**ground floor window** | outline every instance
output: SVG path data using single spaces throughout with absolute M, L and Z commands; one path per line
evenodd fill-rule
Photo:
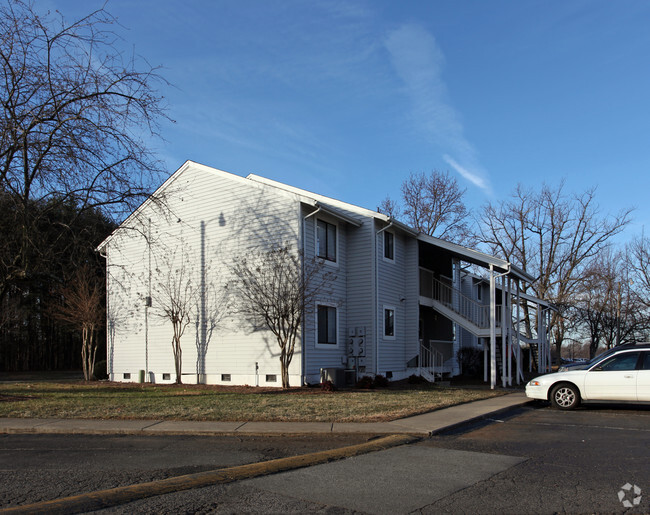
M 335 345 L 337 344 L 337 311 L 336 307 L 327 305 L 317 305 L 317 343 Z
M 391 307 L 384 306 L 384 337 L 389 339 L 395 337 L 395 308 Z

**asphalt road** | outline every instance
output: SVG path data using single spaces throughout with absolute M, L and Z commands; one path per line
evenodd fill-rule
M 438 436 L 415 444 L 317 466 L 226 485 L 219 485 L 146 499 L 103 511 L 110 513 L 452 513 L 650 513 L 650 408 L 591 406 L 572 412 L 526 408 L 505 418 L 490 421 L 455 434 Z M 6 435 L 0 438 L 2 505 L 37 501 L 74 493 L 202 470 L 206 467 L 226 466 L 355 443 L 364 438 L 348 436 L 333 441 L 330 437 L 302 437 L 297 439 L 174 437 L 67 437 Z M 641 489 L 640 504 L 628 510 L 619 500 L 618 492 L 628 483 Z M 633 487 L 622 500 L 634 501 Z
M 228 436 L 218 437 L 194 436 L 68 435 L 6 434 L 0 436 L 0 508 L 4 508 L 60 498 L 98 490 L 123 486 L 203 471 L 235 466 L 278 458 L 299 455 L 368 441 L 368 436 L 354 434 L 338 435 L 279 437 Z

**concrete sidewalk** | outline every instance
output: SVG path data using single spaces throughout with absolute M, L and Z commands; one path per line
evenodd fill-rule
M 487 418 L 528 403 L 528 399 L 522 391 L 501 396 L 454 406 L 415 416 L 388 422 L 366 423 L 292 422 L 221 422 L 197 421 L 128 420 L 52 419 L 14 418 L 0 418 L 0 433 L 100 434 L 135 434 L 152 435 L 175 434 L 208 435 L 238 434 L 261 435 L 336 433 L 432 435 L 471 421 Z

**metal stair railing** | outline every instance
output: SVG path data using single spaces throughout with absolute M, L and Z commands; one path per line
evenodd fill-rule
M 425 345 L 423 340 L 420 340 L 419 372 L 419 375 L 433 382 L 438 378 L 442 378 L 443 370 L 443 354 L 439 351 L 431 346 L 430 341 L 428 346 Z
M 458 289 L 435 278 L 431 271 L 420 267 L 420 295 L 440 303 L 464 319 L 473 324 L 481 329 L 488 329 L 490 326 L 490 306 L 479 302 L 465 295 Z M 500 328 L 501 322 L 501 305 L 496 305 L 496 326 Z

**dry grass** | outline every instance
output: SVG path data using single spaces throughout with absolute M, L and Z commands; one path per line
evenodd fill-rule
M 0 385 L 0 417 L 121 419 L 196 420 L 221 421 L 297 421 L 358 422 L 388 421 L 471 401 L 500 395 L 504 392 L 472 388 L 441 387 L 430 385 L 418 385 L 411 388 L 323 392 L 319 389 L 307 388 L 284 390 L 259 388 L 182 385 L 174 386 L 70 382 L 61 383 L 43 382 L 9 383 Z

